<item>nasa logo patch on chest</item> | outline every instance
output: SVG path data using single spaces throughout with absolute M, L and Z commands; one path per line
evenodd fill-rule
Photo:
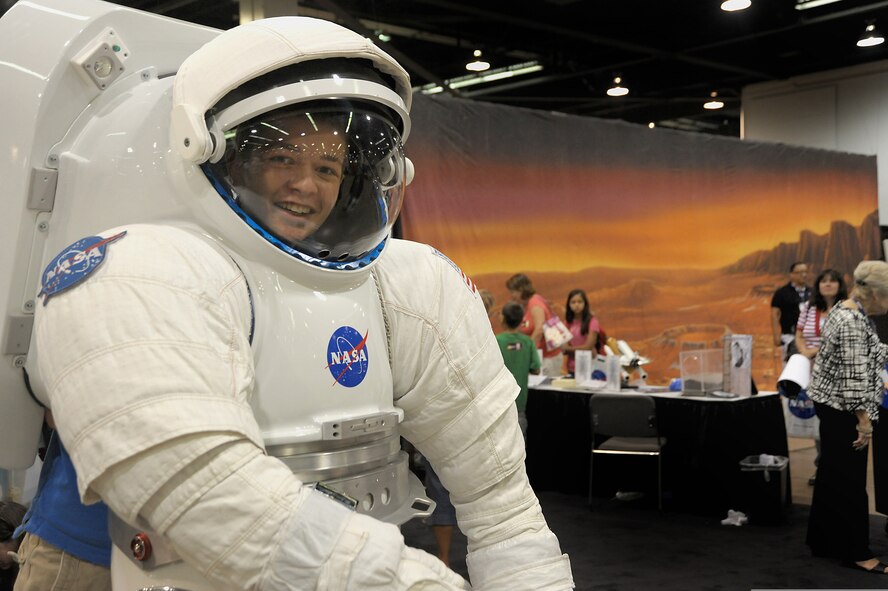
M 108 245 L 126 235 L 126 230 L 113 236 L 106 238 L 94 236 L 84 238 L 74 243 L 66 248 L 50 262 L 44 271 L 41 280 L 42 288 L 38 296 L 44 298 L 43 303 L 45 307 L 51 297 L 72 287 L 85 279 L 97 269 L 105 259 L 105 253 Z
M 342 326 L 332 334 L 328 344 L 327 358 L 328 362 L 327 367 L 335 380 L 333 385 L 339 384 L 350 388 L 358 385 L 365 379 L 369 365 L 369 354 L 367 344 L 367 339 L 369 332 L 362 335 L 355 329 L 349 326 Z

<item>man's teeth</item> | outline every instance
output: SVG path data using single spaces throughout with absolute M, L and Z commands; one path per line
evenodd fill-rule
M 311 213 L 311 208 L 294 204 L 279 204 L 278 207 L 285 210 L 296 214 L 305 215 Z

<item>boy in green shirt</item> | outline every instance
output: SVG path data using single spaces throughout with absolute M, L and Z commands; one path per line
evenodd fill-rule
M 503 306 L 502 313 L 502 324 L 505 330 L 496 336 L 507 369 L 511 372 L 520 388 L 520 392 L 516 400 L 520 428 L 526 441 L 527 421 L 525 412 L 528 394 L 528 374 L 540 374 L 541 363 L 538 352 L 530 337 L 519 332 L 518 328 L 523 320 L 524 311 L 520 303 L 510 302 Z

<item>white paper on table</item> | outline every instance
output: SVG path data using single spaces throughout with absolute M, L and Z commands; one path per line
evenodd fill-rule
M 547 376 L 540 374 L 529 374 L 528 379 L 528 387 L 531 388 L 535 387 L 541 384 L 546 380 Z

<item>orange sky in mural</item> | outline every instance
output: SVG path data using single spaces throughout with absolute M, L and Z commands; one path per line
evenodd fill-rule
M 834 220 L 844 220 L 856 226 L 877 207 L 875 176 L 838 170 L 764 171 L 723 171 L 594 168 L 556 169 L 542 167 L 532 170 L 488 163 L 467 168 L 460 178 L 449 181 L 446 187 L 433 183 L 411 185 L 405 219 L 405 237 L 431 243 L 452 258 L 469 274 L 521 269 L 526 270 L 572 271 L 597 266 L 632 268 L 719 268 L 757 250 L 774 248 L 779 242 L 796 242 L 802 229 L 823 235 Z
M 512 272 L 527 271 L 539 291 L 561 309 L 571 288 L 583 288 L 608 334 L 628 341 L 633 348 L 651 359 L 649 383 L 661 385 L 678 376 L 679 353 L 685 346 L 718 347 L 725 333 L 754 335 L 753 374 L 759 389 L 775 389 L 782 356 L 771 340 L 770 293 L 786 281 L 785 268 L 797 253 L 779 244 L 798 244 L 802 231 L 822 236 L 836 229 L 834 243 L 807 239 L 801 252 L 842 269 L 852 269 L 858 256 L 878 257 L 877 229 L 868 217 L 879 208 L 875 157 L 661 130 L 587 118 L 534 112 L 442 97 L 440 101 L 419 96 L 414 106 L 414 131 L 407 147 L 417 174 L 407 193 L 402 220 L 404 238 L 434 244 L 482 286 L 493 291 L 499 307 L 509 299 L 503 282 Z M 865 219 L 868 234 L 856 241 L 846 230 L 859 231 Z M 852 228 L 830 227 L 844 221 Z M 721 272 L 742 259 L 744 264 Z

